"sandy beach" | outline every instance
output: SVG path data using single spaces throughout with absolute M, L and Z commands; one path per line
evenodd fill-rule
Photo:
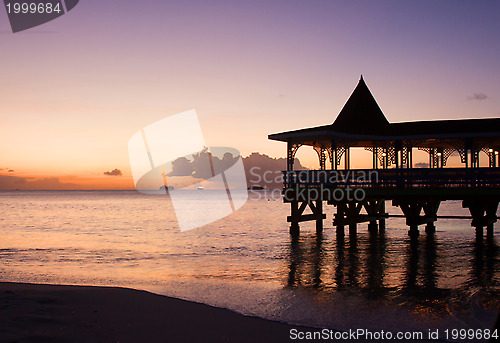
M 107 287 L 45 285 L 17 283 L 0 283 L 0 342 L 285 342 L 289 341 L 290 329 L 299 327 L 252 317 L 244 316 L 231 311 L 210 306 L 126 288 Z

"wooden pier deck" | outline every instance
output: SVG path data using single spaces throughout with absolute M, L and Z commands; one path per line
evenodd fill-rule
M 323 201 L 338 208 L 333 223 L 339 233 L 343 232 L 344 226 L 348 226 L 350 231 L 355 230 L 358 223 L 369 222 L 369 230 L 383 229 L 385 219 L 392 216 L 385 212 L 385 202 L 389 200 L 402 211 L 410 230 L 410 235 L 418 235 L 418 225 L 426 224 L 426 232 L 434 232 L 440 203 L 449 200 L 461 200 L 464 208 L 469 208 L 470 217 L 460 216 L 461 219 L 472 218 L 471 225 L 476 228 L 476 234 L 481 235 L 485 226 L 489 235 L 493 233 L 493 225 L 497 220 L 496 214 L 500 198 L 500 168 L 446 168 L 426 169 L 422 168 L 402 169 L 389 169 L 317 170 L 283 171 L 284 185 L 283 189 L 284 201 L 291 204 L 292 212 L 287 220 L 291 223 L 291 234 L 298 234 L 300 221 L 316 220 L 318 233 L 323 229 L 323 220 L 327 217 L 323 213 Z M 303 214 L 308 206 L 313 214 Z M 457 216 L 446 216 L 451 219 Z

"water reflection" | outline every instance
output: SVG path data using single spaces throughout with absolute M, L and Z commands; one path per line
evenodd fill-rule
M 312 283 L 313 287 L 320 288 L 322 285 L 322 279 L 321 281 L 323 262 L 324 258 L 323 243 L 323 235 L 319 233 L 316 237 L 314 244 L 311 245 L 312 266 L 311 274 L 313 275 L 312 279 Z
M 348 269 L 347 273 L 348 285 L 353 288 L 359 288 L 359 279 L 358 281 L 359 273 L 359 258 L 358 239 L 357 235 L 350 233 L 349 236 L 349 241 L 347 242 L 348 262 Z
M 366 262 L 368 274 L 367 279 L 367 285 L 369 293 L 373 296 L 377 297 L 384 294 L 386 290 L 384 286 L 384 281 L 386 265 L 385 260 L 387 242 L 384 231 L 379 233 L 371 231 L 369 234 L 369 242 L 367 250 Z
M 438 246 L 434 234 L 429 234 L 422 237 L 408 237 L 408 244 L 406 252 L 406 270 L 404 282 L 401 289 L 408 295 L 425 294 L 426 297 L 433 297 L 437 295 L 438 285 L 437 280 L 439 276 L 437 271 L 438 263 L 437 259 L 438 255 Z
M 499 266 L 497 262 L 499 250 L 494 238 L 490 236 L 484 239 L 463 236 L 460 240 L 441 239 L 438 234 L 425 234 L 418 237 L 390 237 L 390 233 L 359 230 L 360 234 L 354 235 L 329 237 L 325 234 L 318 236 L 313 233 L 304 232 L 298 237 L 290 238 L 287 286 L 314 291 L 343 292 L 359 294 L 371 299 L 379 298 L 412 305 L 446 311 L 449 305 L 480 290 L 485 291 L 494 298 L 491 304 L 500 302 L 497 292 L 499 277 Z
M 437 280 L 439 276 L 437 272 L 438 263 L 437 246 L 434 233 L 430 233 L 425 235 L 424 244 L 423 269 L 423 287 L 425 292 L 433 292 L 438 289 Z
M 495 281 L 495 264 L 498 253 L 498 248 L 492 235 L 488 235 L 485 240 L 482 236 L 476 236 L 476 239 L 472 246 L 472 253 L 473 257 L 471 261 L 471 278 L 469 283 L 471 287 L 475 285 L 485 288 L 495 287 L 498 285 Z
M 298 286 L 301 284 L 300 275 L 298 269 L 302 262 L 303 261 L 302 256 L 302 251 L 300 242 L 300 238 L 297 236 L 292 236 L 291 239 L 289 259 L 290 260 L 288 278 L 288 286 Z
M 344 252 L 344 235 L 337 235 L 337 242 L 335 254 L 336 265 L 335 272 L 335 276 L 334 280 L 337 287 L 337 289 L 341 290 L 345 287 L 344 280 L 345 257 Z

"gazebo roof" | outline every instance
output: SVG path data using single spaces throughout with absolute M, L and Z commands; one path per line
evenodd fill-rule
M 389 123 L 364 81 L 362 75 L 358 84 L 330 128 L 334 131 L 349 133 L 355 133 L 368 134 L 372 133 L 376 130 L 380 132 L 386 132 L 388 127 Z
M 317 142 L 321 141 L 342 140 L 357 141 L 366 143 L 367 141 L 423 139 L 425 140 L 465 138 L 492 137 L 500 140 L 500 118 L 444 120 L 389 123 L 361 76 L 358 84 L 335 120 L 332 124 L 268 135 L 270 140 L 275 140 L 313 145 Z

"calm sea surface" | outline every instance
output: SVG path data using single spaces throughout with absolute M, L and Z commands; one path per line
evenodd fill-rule
M 142 194 L 134 191 L 85 192 L 81 191 L 22 191 L 18 192 L 0 192 L 0 281 L 123 286 L 142 289 L 231 309 L 243 313 L 293 323 L 340 329 L 415 330 L 426 332 L 430 329 L 486 328 L 492 326 L 500 303 L 499 281 L 500 277 L 498 238 L 500 230 L 496 229 L 494 239 L 477 240 L 468 220 L 438 220 L 436 236 L 428 237 L 424 234 L 413 240 L 409 239 L 403 218 L 388 218 L 386 234 L 368 234 L 367 224 L 358 225 L 358 236 L 338 240 L 331 224 L 333 208 L 328 206 L 323 237 L 316 237 L 314 223 L 302 223 L 300 239 L 290 239 L 286 217 L 289 213 L 289 205 L 273 199 L 270 193 L 254 192 L 248 202 L 236 213 L 202 228 L 184 232 L 179 231 L 172 205 L 166 196 Z M 441 205 L 440 215 L 468 215 L 459 202 L 447 202 Z M 186 202 L 196 201 L 200 191 L 185 191 Z M 401 213 L 387 202 L 387 209 L 394 214 Z

